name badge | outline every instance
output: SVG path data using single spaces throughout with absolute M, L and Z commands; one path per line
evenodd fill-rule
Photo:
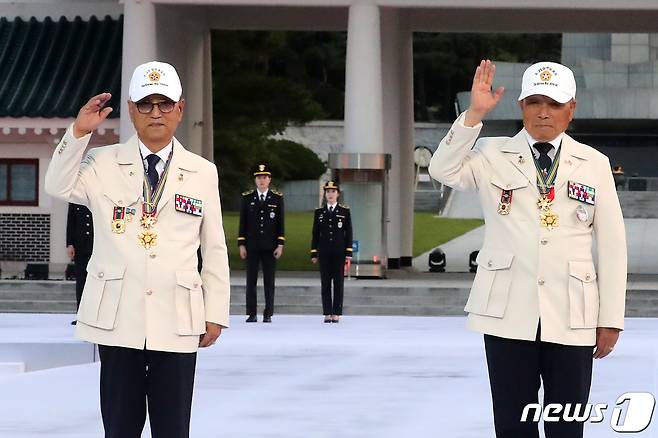
M 193 198 L 178 194 L 175 194 L 175 207 L 176 211 L 182 212 L 188 214 L 201 217 L 203 214 L 203 204 L 202 200 L 195 199 Z
M 595 205 L 595 188 L 579 183 L 572 181 L 568 181 L 568 197 L 591 205 Z

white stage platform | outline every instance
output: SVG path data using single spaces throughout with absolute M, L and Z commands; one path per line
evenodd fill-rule
M 199 354 L 192 420 L 192 438 L 371 438 L 392 437 L 493 438 L 490 397 L 481 336 L 465 330 L 463 317 L 345 317 L 340 324 L 322 324 L 320 316 L 275 316 L 273 324 L 245 324 L 243 316 L 232 318 L 232 328 L 225 331 L 218 345 Z M 103 437 L 98 396 L 98 363 L 62 366 L 94 360 L 91 346 L 74 340 L 69 315 L 31 315 L 1 314 L 0 319 L 0 363 L 13 363 L 0 374 L 0 438 L 78 438 Z M 614 403 L 619 395 L 631 391 L 658 393 L 658 319 L 629 319 L 620 343 L 612 356 L 596 362 L 590 403 Z M 610 438 L 620 436 L 609 427 L 612 407 L 603 423 L 586 425 L 586 438 Z M 658 421 L 655 417 L 649 429 L 634 435 L 640 438 L 658 437 Z M 15 364 L 24 359 L 27 372 L 18 373 Z

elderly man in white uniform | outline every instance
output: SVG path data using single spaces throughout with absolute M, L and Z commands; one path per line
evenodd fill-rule
M 160 438 L 188 438 L 197 348 L 213 345 L 229 320 L 229 270 L 218 189 L 218 174 L 215 164 L 186 150 L 173 136 L 182 118 L 185 103 L 179 78 L 173 66 L 159 62 L 150 62 L 136 67 L 130 83 L 129 115 L 137 133 L 125 143 L 91 149 L 83 160 L 83 155 L 92 133 L 112 111 L 106 104 L 111 97 L 108 92 L 95 96 L 84 106 L 56 149 L 46 175 L 46 190 L 52 195 L 88 207 L 94 216 L 94 246 L 85 287 L 77 318 L 77 336 L 98 344 L 101 362 L 100 390 L 102 414 L 106 438 L 136 438 L 141 436 L 148 408 L 152 436 Z M 204 262 L 201 272 L 197 271 L 197 252 L 199 248 Z
M 484 117 L 498 104 L 504 92 L 503 87 L 493 90 L 495 65 L 483 60 L 475 72 L 469 109 L 458 118 L 432 158 L 429 171 L 434 178 L 456 189 L 477 191 L 483 209 L 486 226 L 485 240 L 477 259 L 478 270 L 466 307 L 469 328 L 483 333 L 493 401 L 495 429 L 497 438 L 539 438 L 538 426 L 533 421 L 520 422 L 524 406 L 538 402 L 538 390 L 543 382 L 544 403 L 587 403 L 592 372 L 592 358 L 603 358 L 611 352 L 623 327 L 627 268 L 624 224 L 608 158 L 594 149 L 578 142 L 565 133 L 576 109 L 576 84 L 572 71 L 561 64 L 546 62 L 535 63 L 525 71 L 518 103 L 523 115 L 523 129 L 513 137 L 478 138 Z M 583 422 L 545 422 L 546 438 L 582 438 Z M 596 258 L 592 244 L 596 239 Z

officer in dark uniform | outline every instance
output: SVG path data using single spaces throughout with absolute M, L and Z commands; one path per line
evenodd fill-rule
M 276 261 L 282 254 L 285 241 L 284 230 L 284 203 L 282 193 L 268 189 L 271 182 L 271 172 L 266 164 L 259 164 L 254 171 L 256 189 L 242 194 L 239 232 L 238 242 L 241 258 L 247 260 L 246 305 L 246 313 L 249 317 L 245 322 L 257 322 L 257 296 L 256 289 L 259 265 L 262 264 L 265 298 L 265 307 L 263 317 L 263 323 L 270 323 L 273 314 L 275 287 L 275 273 Z
M 79 307 L 86 279 L 87 271 L 87 266 L 92 253 L 93 243 L 93 226 L 92 215 L 88 208 L 82 205 L 69 203 L 68 212 L 66 236 L 66 241 L 68 256 L 74 261 L 76 284 L 76 297 L 77 307 Z M 70 324 L 76 325 L 76 320 Z
M 342 315 L 344 282 L 344 267 L 346 260 L 352 256 L 352 225 L 349 207 L 336 203 L 340 193 L 338 186 L 332 180 L 323 185 L 326 205 L 315 210 L 311 248 L 312 263 L 320 262 L 321 286 L 324 319 L 325 323 L 338 323 L 340 315 Z M 333 301 L 331 290 L 333 281 Z

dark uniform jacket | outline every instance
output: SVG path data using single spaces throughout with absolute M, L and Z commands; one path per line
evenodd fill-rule
M 70 203 L 69 202 L 66 235 L 66 246 L 73 245 L 74 247 L 76 256 L 91 256 L 93 245 L 93 228 L 92 215 L 89 209 L 82 205 Z
M 346 257 L 352 257 L 352 227 L 350 209 L 338 203 L 331 214 L 327 206 L 315 210 L 312 241 L 311 256 L 313 258 L 318 257 L 320 253 L 327 252 L 336 253 L 343 251 Z
M 259 194 L 257 190 L 248 191 L 242 194 L 241 205 L 238 245 L 244 245 L 249 249 L 260 249 L 264 250 L 273 249 L 278 245 L 283 245 L 285 242 L 284 227 L 284 203 L 282 194 L 269 189 L 264 202 L 259 201 Z

